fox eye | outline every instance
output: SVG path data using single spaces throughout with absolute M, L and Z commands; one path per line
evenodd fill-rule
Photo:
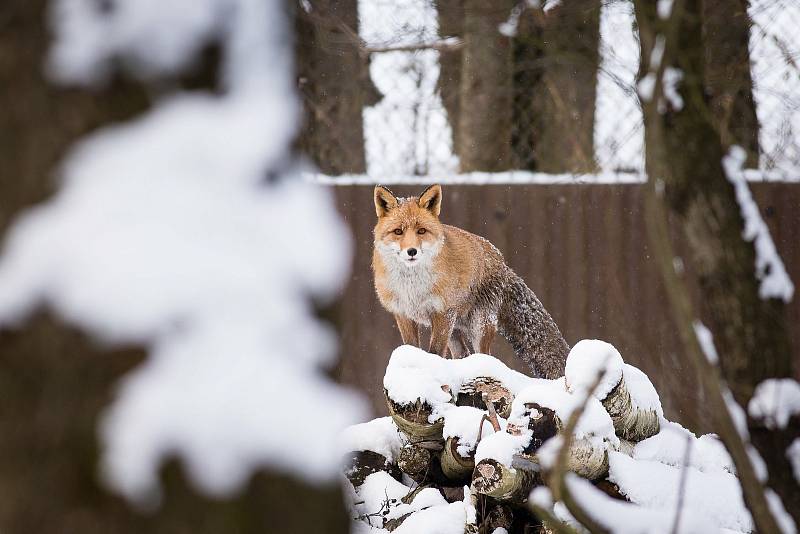
M 421 228 L 417 230 L 417 233 L 420 235 L 422 235 L 426 233 L 426 229 L 425 228 Z
M 397 235 L 401 235 L 403 234 L 403 230 L 399 228 L 398 228 L 394 230 L 394 234 Z

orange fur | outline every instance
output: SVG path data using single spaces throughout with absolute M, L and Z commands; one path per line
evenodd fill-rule
M 398 200 L 388 189 L 379 186 L 375 188 L 375 203 L 378 220 L 374 230 L 373 268 L 376 292 L 382 305 L 395 315 L 404 343 L 419 345 L 418 325 L 431 326 L 431 341 L 428 349 L 443 356 L 449 345 L 454 356 L 460 356 L 471 348 L 488 354 L 497 326 L 497 314 L 484 313 L 476 306 L 474 290 L 482 285 L 491 275 L 502 275 L 505 265 L 501 254 L 493 245 L 483 238 L 452 226 L 442 224 L 439 219 L 442 192 L 439 185 L 429 187 L 421 196 Z M 411 249 L 418 250 L 416 259 L 411 259 L 406 252 Z M 460 331 L 460 339 L 451 340 L 454 328 Z

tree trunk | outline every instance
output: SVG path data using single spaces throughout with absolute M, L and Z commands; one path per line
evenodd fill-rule
M 759 145 L 758 140 L 758 123 L 752 89 L 753 85 L 750 70 L 749 41 L 751 22 L 747 12 L 749 0 L 703 0 L 703 37 L 705 45 L 705 85 L 710 98 L 710 109 L 720 136 L 722 146 L 725 151 L 732 145 L 738 145 L 745 149 L 747 156 L 746 166 L 754 168 L 758 166 Z
M 561 3 L 545 12 L 538 9 L 526 9 L 521 18 L 518 35 L 515 41 L 515 90 L 517 103 L 515 153 L 523 167 L 551 173 L 583 173 L 596 171 L 594 156 L 594 120 L 597 74 L 599 66 L 599 26 L 601 2 L 597 0 L 576 0 Z
M 439 54 L 440 73 L 437 82 L 437 88 L 448 117 L 448 121 L 451 127 L 455 153 L 459 156 L 455 141 L 458 137 L 459 112 L 462 56 L 461 50 L 441 50 Z M 435 5 L 438 13 L 439 33 L 441 38 L 455 37 L 463 38 L 464 18 L 464 0 L 436 0 Z
M 497 2 L 486 2 L 482 0 L 465 0 L 464 45 L 462 52 L 460 101 L 460 112 L 455 147 L 460 159 L 461 172 L 482 171 L 502 171 L 510 168 L 512 72 L 510 39 L 499 32 L 498 26 L 507 19 L 513 6 L 511 0 L 501 0 Z
M 755 251 L 752 243 L 742 239 L 743 223 L 732 185 L 725 176 L 721 161 L 724 153 L 721 140 L 711 119 L 710 102 L 704 88 L 706 55 L 701 37 L 702 15 L 700 0 L 688 0 L 673 8 L 679 10 L 665 21 L 657 16 L 655 4 L 645 1 L 636 2 L 636 14 L 642 46 L 642 78 L 660 70 L 648 64 L 657 34 L 665 35 L 667 44 L 662 66 L 677 67 L 683 71 L 683 82 L 677 87 L 683 102 L 681 107 L 659 99 L 661 82 L 656 74 L 655 98 L 642 102 L 645 120 L 646 162 L 647 173 L 658 191 L 663 186 L 665 200 L 670 214 L 686 239 L 692 271 L 696 276 L 702 295 L 701 317 L 713 332 L 722 373 L 736 400 L 745 407 L 757 384 L 766 378 L 791 376 L 791 354 L 783 300 L 761 299 L 755 271 Z M 779 493 L 790 513 L 798 514 L 796 486 L 782 484 L 779 472 L 770 474 L 769 484 Z M 754 480 L 744 481 L 745 473 L 740 473 L 745 489 L 745 498 L 754 515 L 764 513 L 765 503 L 757 494 L 760 484 Z M 776 461 L 789 467 L 783 449 L 754 440 L 769 465 Z
M 18 330 L 0 330 L 0 436 L 0 531 L 11 534 L 28 532 L 103 533 L 137 534 L 144 532 L 174 533 L 265 532 L 350 532 L 338 485 L 320 487 L 274 472 L 257 473 L 239 496 L 223 500 L 200 496 L 185 479 L 178 461 L 171 461 L 162 472 L 164 497 L 159 508 L 148 515 L 134 510 L 99 484 L 97 421 L 113 397 L 118 380 L 145 357 L 140 349 L 113 350 L 105 349 L 51 317 L 39 314 Z M 70 146 L 83 135 L 104 125 L 133 117 L 148 108 L 148 92 L 140 85 L 116 79 L 105 89 L 92 92 L 56 88 L 43 79 L 43 64 L 49 40 L 46 26 L 49 3 L 42 0 L 6 0 L 0 7 L 0 151 L 5 179 L 0 181 L 0 234 L 4 234 L 15 214 L 54 193 L 55 170 Z M 181 86 L 202 85 L 214 79 L 215 65 L 204 65 L 195 75 L 177 81 Z M 313 501 L 315 514 L 303 513 L 302 505 Z
M 305 123 L 300 139 L 300 147 L 323 173 L 333 175 L 345 173 L 365 173 L 366 166 L 362 112 L 365 105 L 372 105 L 381 98 L 370 79 L 367 56 L 361 52 L 358 39 L 358 0 L 313 0 L 309 12 L 300 4 L 296 9 L 298 81 L 305 108 Z

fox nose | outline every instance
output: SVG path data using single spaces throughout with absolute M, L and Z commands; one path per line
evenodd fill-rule
M 414 248 L 409 248 L 407 251 L 408 256 L 413 257 L 417 254 L 417 250 Z

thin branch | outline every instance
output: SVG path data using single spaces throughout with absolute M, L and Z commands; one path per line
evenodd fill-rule
M 530 506 L 533 511 L 550 530 L 556 534 L 578 534 L 578 531 L 569 525 L 563 522 L 547 509 L 530 502 Z
M 482 393 L 482 398 L 486 406 L 489 413 L 488 418 L 495 432 L 500 432 L 500 427 L 497 414 L 493 403 L 489 399 L 487 393 Z
M 571 414 L 562 433 L 563 442 L 548 481 L 555 501 L 562 501 L 572 516 L 592 534 L 610 534 L 610 531 L 595 521 L 578 503 L 571 494 L 566 484 L 567 463 L 577 424 L 584 412 L 588 403 L 605 375 L 605 368 L 598 374 L 594 381 L 586 391 L 586 396 L 583 401 Z
M 756 529 L 760 532 L 779 532 L 778 525 L 768 506 L 763 485 L 758 479 L 746 449 L 745 443 L 737 430 L 724 398 L 718 369 L 707 360 L 695 334 L 693 324 L 696 316 L 685 277 L 676 272 L 673 265 L 674 252 L 669 232 L 668 216 L 664 203 L 664 184 L 655 176 L 651 176 L 650 181 L 645 188 L 645 218 L 649 241 L 662 276 L 671 312 L 687 355 L 695 367 L 707 396 L 709 408 L 715 421 L 719 436 L 729 451 L 739 476 L 745 502 L 752 515 Z M 676 0 L 670 19 L 667 23 L 668 32 L 665 38 L 664 54 L 659 66 L 664 68 L 678 52 L 677 28 L 681 17 L 685 16 L 683 2 Z M 649 33 L 649 37 L 654 43 L 656 32 L 648 10 L 652 7 L 647 0 L 635 0 L 635 6 L 640 33 Z M 643 103 L 646 118 L 657 112 L 656 105 L 663 92 L 659 74 L 651 101 Z M 664 133 L 657 129 L 650 141 L 659 142 Z M 647 58 L 643 47 L 643 62 Z
M 435 41 L 415 43 L 403 45 L 372 46 L 361 43 L 361 50 L 366 53 L 404 52 L 410 52 L 424 50 L 434 50 L 446 52 L 457 51 L 463 48 L 464 45 L 463 40 L 456 38 L 449 38 Z
M 686 439 L 686 449 L 684 455 L 678 492 L 678 499 L 676 505 L 676 509 L 675 516 L 671 532 L 674 534 L 678 534 L 685 493 L 686 481 L 688 477 L 688 470 L 693 442 L 691 435 L 687 434 Z

